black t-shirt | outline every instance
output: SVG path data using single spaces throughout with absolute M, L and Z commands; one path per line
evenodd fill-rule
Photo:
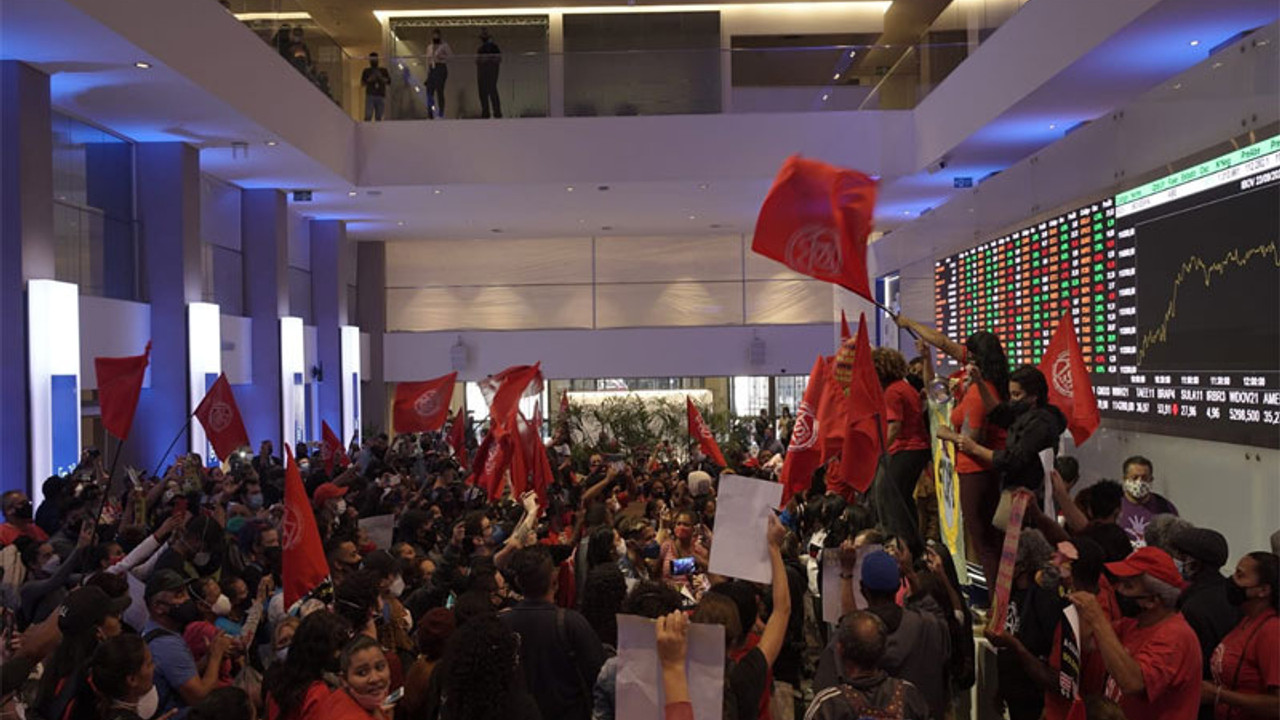
M 760 702 L 766 687 L 769 666 L 766 658 L 758 647 L 754 647 L 738 661 L 730 665 L 725 688 L 725 706 L 724 717 L 730 720 L 755 720 L 759 714 Z
M 390 77 L 389 72 L 386 68 L 380 67 L 368 67 L 363 70 L 361 77 L 361 83 L 365 88 L 366 95 L 377 97 L 384 97 L 386 93 L 386 89 L 390 82 Z

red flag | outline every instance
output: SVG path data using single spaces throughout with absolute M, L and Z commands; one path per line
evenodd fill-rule
M 841 311 L 841 331 L 840 340 L 842 344 L 852 338 L 852 335 L 848 324 L 846 315 L 843 309 Z
M 570 407 L 569 399 L 567 395 L 567 389 L 562 391 L 558 414 L 557 424 L 561 426 L 567 426 L 568 420 L 568 415 Z
M 102 422 L 105 429 L 123 442 L 128 437 L 136 410 L 152 344 L 148 342 L 142 355 L 125 357 L 94 358 L 95 373 L 97 380 Z
M 464 408 L 460 407 L 453 419 L 447 439 L 448 444 L 452 447 L 459 466 L 465 468 L 467 464 L 466 433 L 466 420 Z
M 835 356 L 823 359 L 823 381 L 816 409 L 816 425 L 818 429 L 818 440 L 821 452 L 821 462 L 826 463 L 831 457 L 840 454 L 847 425 L 847 405 L 845 397 L 849 378 L 842 373 L 843 381 L 837 378 L 835 372 L 837 357 L 846 353 L 843 345 L 839 354 Z
M 803 397 L 797 409 L 789 445 L 787 449 L 780 477 L 784 486 L 782 504 L 786 504 L 791 496 L 809 489 L 813 473 L 821 464 L 822 449 L 819 442 L 819 429 L 816 411 L 822 395 L 826 373 L 826 362 L 819 355 L 815 360 Z
M 203 427 L 209 441 L 218 457 L 222 459 L 228 458 L 238 449 L 249 445 L 249 438 L 231 388 L 225 374 L 220 374 L 196 409 L 195 415 Z
M 453 372 L 445 376 L 427 381 L 411 383 L 399 383 L 396 388 L 393 416 L 393 425 L 395 432 L 401 433 L 434 431 L 441 428 L 447 418 L 455 383 L 457 373 Z
M 860 172 L 794 156 L 785 162 L 760 210 L 752 246 L 753 251 L 782 263 L 799 273 L 841 286 L 872 301 L 866 261 L 866 242 L 871 229 L 876 196 L 876 182 Z
M 855 342 L 853 365 L 848 394 L 848 426 L 843 443 L 840 474 L 842 479 L 860 492 L 866 492 L 872 483 L 884 449 L 883 443 L 886 430 L 886 412 L 883 391 L 871 357 L 871 348 L 867 334 L 865 317 L 863 315 Z
M 689 434 L 698 440 L 702 452 L 714 461 L 721 467 L 727 467 L 728 465 L 709 427 L 705 422 L 699 412 L 690 399 L 686 396 Z
M 326 474 L 332 477 L 335 464 L 344 467 L 351 463 L 344 449 L 341 441 L 326 422 L 322 420 L 322 434 L 321 457 L 325 467 Z
M 482 392 L 488 401 L 491 424 L 496 420 L 501 430 L 504 431 L 515 428 L 513 423 L 520 399 L 527 396 L 540 395 L 543 387 L 543 378 L 539 363 L 531 366 L 513 366 L 478 383 Z
M 282 577 L 285 608 L 290 607 L 329 577 L 329 571 L 315 517 L 290 446 L 285 444 L 287 466 L 285 481 L 285 511 L 281 528 L 282 566 Z
M 1048 401 L 1060 409 L 1068 420 L 1068 427 L 1077 446 L 1083 444 L 1100 425 L 1100 416 L 1088 369 L 1085 363 L 1075 334 L 1073 314 L 1069 309 L 1060 319 L 1039 367 L 1048 382 Z
M 540 405 L 535 405 L 534 414 L 531 423 L 537 431 L 536 437 L 537 441 L 536 454 L 532 462 L 531 475 L 532 488 L 535 492 L 542 507 L 547 507 L 546 492 L 548 488 L 554 480 L 554 476 L 547 453 L 546 448 L 541 441 L 540 431 L 543 419 L 541 414 Z
M 511 437 L 507 436 L 499 437 L 491 429 L 482 443 L 476 458 L 476 466 L 473 472 L 475 483 L 485 491 L 490 501 L 495 501 L 500 497 L 505 472 L 510 464 Z

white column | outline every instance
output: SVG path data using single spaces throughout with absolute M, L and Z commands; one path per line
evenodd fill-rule
M 80 331 L 78 285 L 50 280 L 32 279 L 27 284 L 30 477 L 31 499 L 37 507 L 42 501 L 42 485 L 50 475 L 70 473 L 80 459 Z
M 220 307 L 216 304 L 201 302 L 188 303 L 188 355 L 190 412 L 194 412 L 221 371 L 221 326 Z M 190 451 L 200 456 L 207 466 L 212 458 L 219 460 L 209 444 L 203 427 L 198 420 L 192 418 L 189 433 Z

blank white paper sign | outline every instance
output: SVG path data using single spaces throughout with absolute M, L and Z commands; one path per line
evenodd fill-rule
M 365 530 L 369 540 L 373 542 L 378 549 L 389 550 L 393 539 L 395 518 L 394 514 L 389 514 L 364 518 L 358 521 L 359 527 Z
M 615 720 L 663 720 L 666 701 L 662 684 L 661 665 L 657 651 L 655 621 L 643 617 L 618 614 L 618 634 Z M 720 720 L 722 716 L 725 659 L 724 628 L 717 624 L 690 624 L 686 657 L 686 673 L 695 720 Z
M 771 583 L 772 569 L 767 540 L 768 516 L 780 505 L 783 487 L 780 483 L 724 474 L 720 480 L 717 498 L 715 533 L 710 553 L 709 572 L 759 583 Z

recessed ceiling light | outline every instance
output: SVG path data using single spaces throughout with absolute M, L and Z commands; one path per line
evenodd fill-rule
M 1222 67 L 1223 63 L 1221 62 L 1216 62 L 1212 64 L 1212 68 L 1215 69 Z
M 416 93 L 420 93 L 421 91 L 421 87 L 419 86 L 414 86 L 414 90 Z
M 850 51 L 849 56 L 849 58 L 854 58 L 856 55 L 856 51 Z
M 269 147 L 273 147 L 277 146 L 278 142 L 273 140 L 269 140 L 264 143 Z
M 404 226 L 405 223 L 402 221 L 398 221 L 397 224 L 397 226 Z
M 905 210 L 901 212 L 904 215 L 910 215 L 910 211 L 906 210 Z
M 1050 130 L 1056 129 L 1056 124 L 1054 123 L 1050 123 L 1049 126 L 1048 126 Z
M 822 97 L 822 101 L 824 102 L 828 100 L 829 96 L 828 94 L 824 94 Z
M 355 197 L 358 195 L 357 191 L 353 190 L 348 192 L 348 197 Z
M 1199 45 L 1201 41 L 1197 40 L 1193 40 L 1189 42 L 1190 46 L 1195 47 Z
M 1177 83 L 1173 85 L 1173 89 L 1175 90 L 1179 90 L 1183 87 L 1182 83 Z
M 575 186 L 566 186 L 565 190 L 567 191 L 565 192 L 573 192 L 575 188 L 573 187 Z
M 833 80 L 839 80 L 840 78 L 840 73 L 836 73 L 833 77 Z
M 434 195 L 440 195 L 442 194 L 442 190 L 437 188 L 432 191 Z
M 696 215 L 689 215 L 688 218 L 690 220 L 695 220 L 697 219 Z
M 135 67 L 139 69 L 149 69 L 153 66 L 149 62 L 143 61 L 138 61 L 134 63 Z

